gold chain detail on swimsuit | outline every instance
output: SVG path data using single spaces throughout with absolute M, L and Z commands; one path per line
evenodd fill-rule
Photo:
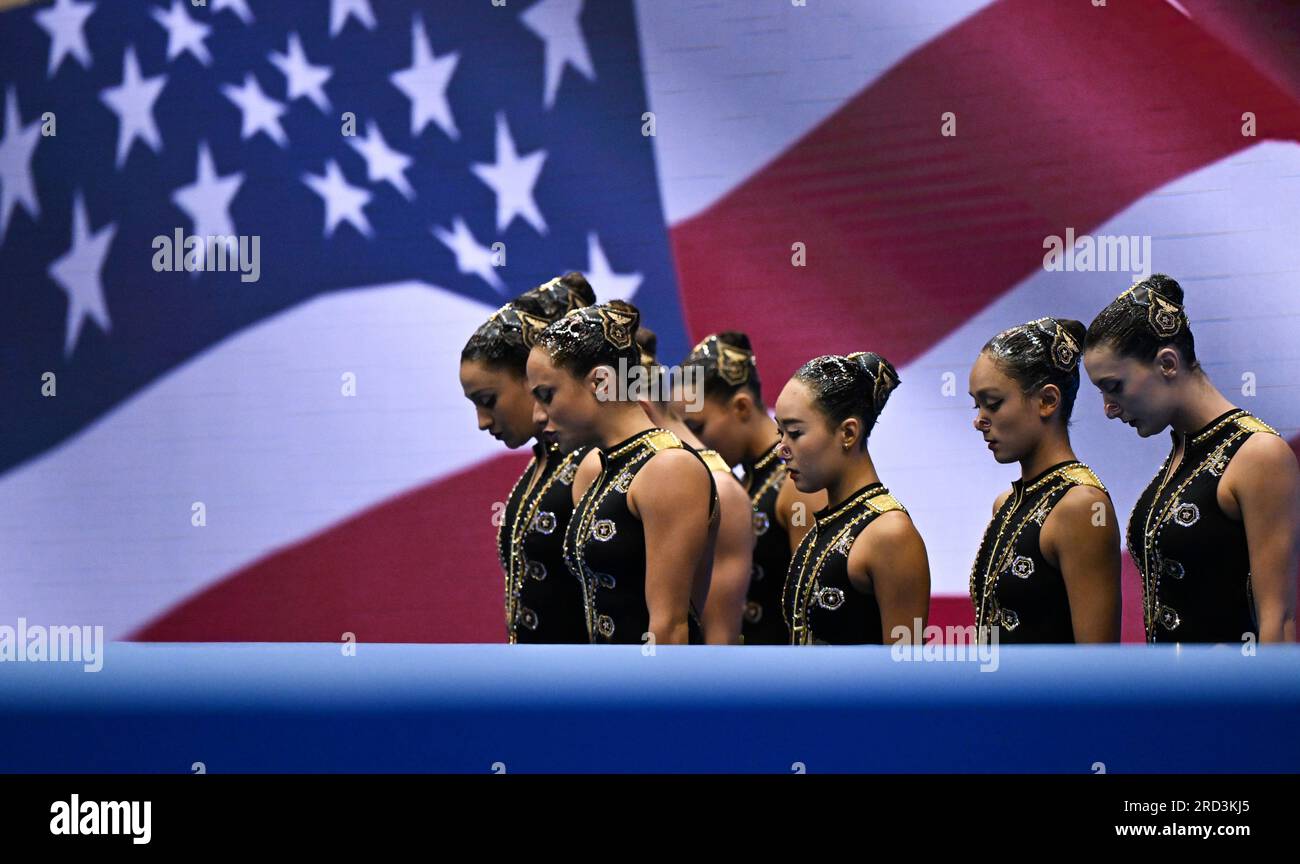
M 812 587 L 829 554 L 858 523 L 894 509 L 905 510 L 879 483 L 874 483 L 824 517 L 815 519 L 814 526 L 804 537 L 795 553 L 796 558 L 802 550 L 804 556 L 794 581 L 795 591 L 792 603 L 788 603 L 791 580 L 787 580 L 782 592 L 782 612 L 791 633 L 792 644 L 809 645 L 814 637 L 807 622 L 808 610 L 812 594 Z M 810 578 L 806 568 L 820 528 L 853 507 L 863 502 L 867 502 L 868 508 L 848 521 L 834 536 L 819 555 Z
M 999 574 L 1014 550 L 1016 543 L 1028 522 L 1033 518 L 1033 511 L 1027 512 L 1002 546 L 1002 539 L 1014 515 L 1026 498 L 1048 485 L 1063 480 L 1072 485 L 1089 485 L 1107 491 L 1105 487 L 1087 465 L 1074 461 L 1053 470 L 1027 487 L 1018 489 L 1016 495 L 1006 501 L 1000 511 L 1002 515 L 997 534 L 988 549 L 987 564 L 981 581 L 977 570 L 982 556 L 978 553 L 970 574 L 970 593 L 972 598 L 979 597 L 976 625 L 980 634 L 996 625 L 992 613 L 998 610 L 994 597 Z M 978 596 L 975 589 L 983 584 Z
M 581 451 L 575 450 L 564 456 L 539 489 L 534 490 L 536 474 L 532 477 L 521 501 L 514 523 L 511 527 L 509 552 L 510 558 L 507 570 L 507 612 L 510 644 L 517 644 L 516 620 L 518 613 L 518 602 L 526 576 L 526 562 L 522 546 L 523 538 L 536 515 L 541 503 L 556 480 L 563 475 Z M 558 452 L 547 452 L 548 460 L 558 457 Z M 530 466 L 536 462 L 535 457 Z

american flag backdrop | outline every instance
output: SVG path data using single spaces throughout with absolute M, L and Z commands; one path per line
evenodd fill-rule
M 0 78 L 0 620 L 102 623 L 111 639 L 222 641 L 502 641 L 504 626 L 492 515 L 526 461 L 478 431 L 455 374 L 463 341 L 505 299 L 569 268 L 586 271 L 600 298 L 636 302 L 672 363 L 699 337 L 723 328 L 750 333 L 770 403 L 796 365 L 817 353 L 875 350 L 894 362 L 902 379 L 871 439 L 884 482 L 909 508 L 930 552 L 936 623 L 970 620 L 966 578 L 994 498 L 1017 474 L 993 462 L 973 428 L 965 377 L 982 343 L 1002 328 L 1048 314 L 1088 320 L 1133 279 L 1129 272 L 1045 271 L 1045 237 L 1150 237 L 1151 268 L 1180 280 L 1205 368 L 1227 396 L 1297 441 L 1300 420 L 1300 4 L 1291 0 L 702 0 L 140 0 L 1 1 Z M 1075 412 L 1074 447 L 1109 486 L 1122 520 L 1163 457 L 1168 438 L 1142 439 L 1102 417 L 1100 398 L 1085 381 Z M 177 233 L 258 238 L 258 280 L 232 272 L 157 271 L 155 239 Z M 1141 633 L 1134 572 L 1126 568 L 1125 634 Z

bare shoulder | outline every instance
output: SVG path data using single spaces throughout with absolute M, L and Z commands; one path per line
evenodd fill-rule
M 653 489 L 662 489 L 665 494 L 673 494 L 699 487 L 707 487 L 710 473 L 699 457 L 684 448 L 674 447 L 658 451 L 650 456 L 645 465 L 636 475 L 631 487 L 633 495 L 642 495 Z
M 909 515 L 903 510 L 891 510 L 877 516 L 859 535 L 855 544 L 865 536 L 869 535 L 871 544 L 880 543 L 903 543 L 919 539 L 919 535 Z
M 1095 504 L 1102 503 L 1107 509 L 1111 509 L 1111 503 L 1109 495 L 1101 489 L 1093 486 L 1085 485 L 1076 485 L 1068 490 L 1053 509 L 1053 515 L 1059 513 L 1067 519 L 1078 518 L 1091 518 L 1095 512 Z
M 1012 493 L 1013 489 L 1007 489 L 996 498 L 992 508 L 992 513 L 996 514 L 998 511 L 1005 503 Z
M 1257 433 L 1251 435 L 1241 446 L 1229 465 L 1229 473 L 1235 468 L 1243 469 L 1236 472 L 1254 475 L 1271 475 L 1277 472 L 1294 477 L 1300 469 L 1298 465 L 1296 455 L 1287 441 L 1276 434 Z
M 1118 536 L 1117 521 L 1111 500 L 1106 492 L 1099 488 L 1088 485 L 1077 485 L 1067 490 L 1052 510 L 1043 524 L 1041 536 L 1044 551 L 1049 552 L 1063 544 L 1091 541 L 1104 545 L 1110 543 L 1113 535 Z M 1097 532 L 1092 528 L 1115 525 L 1116 530 L 1112 532 Z

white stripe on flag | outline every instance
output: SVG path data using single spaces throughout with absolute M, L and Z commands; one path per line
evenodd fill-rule
M 693 0 L 637 0 L 638 31 L 650 109 L 656 116 L 655 154 L 666 219 L 671 226 L 704 210 L 792 145 L 910 53 L 993 2 L 989 0 L 926 0 L 922 2 L 881 3 L 858 0 L 814 0 L 801 7 L 782 0 L 759 4 L 746 0 L 700 3 Z
M 475 415 L 459 389 L 457 372 L 463 343 L 492 310 L 481 304 L 421 283 L 410 282 L 331 293 L 278 314 L 220 343 L 148 387 L 72 440 L 0 479 L 0 620 L 103 624 L 110 638 L 122 636 L 185 597 L 285 544 L 293 543 L 402 492 L 501 453 L 499 443 L 476 431 Z M 205 504 L 207 527 L 191 527 L 191 505 Z M 342 396 L 342 375 L 356 374 L 356 396 Z

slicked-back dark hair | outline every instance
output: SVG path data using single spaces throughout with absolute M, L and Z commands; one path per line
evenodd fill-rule
M 1165 346 L 1174 346 L 1190 369 L 1199 369 L 1200 365 L 1195 352 L 1194 340 L 1184 308 L 1184 291 L 1177 281 L 1163 274 L 1153 274 L 1120 295 L 1096 316 L 1087 329 L 1086 347 L 1109 346 L 1119 355 L 1149 362 Z
M 1016 382 L 1024 394 L 1029 395 L 1049 384 L 1057 385 L 1062 397 L 1059 414 L 1063 422 L 1068 425 L 1076 399 L 1080 382 L 1078 365 L 1085 336 L 1085 326 L 1077 320 L 1046 317 L 1002 331 L 987 342 L 981 351 L 992 358 L 1006 375 Z
M 833 428 L 850 417 L 858 417 L 862 422 L 864 443 L 872 430 L 890 394 L 900 383 L 896 370 L 885 358 L 872 352 L 855 352 L 848 355 L 824 355 L 808 361 L 796 372 L 794 378 L 805 384 L 813 395 L 815 404 Z

